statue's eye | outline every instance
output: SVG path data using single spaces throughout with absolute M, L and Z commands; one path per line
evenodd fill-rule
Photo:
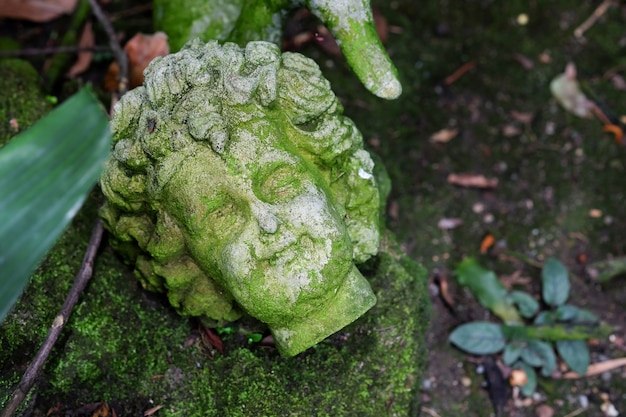
M 246 221 L 247 216 L 245 211 L 232 195 L 225 192 L 218 192 L 213 195 L 201 195 L 199 198 L 202 208 L 197 216 L 197 230 L 202 230 L 214 237 L 225 238 L 234 232 L 239 231 Z
M 290 200 L 302 193 L 303 189 L 302 178 L 304 170 L 294 165 L 282 163 L 267 164 L 258 171 L 253 184 L 253 192 L 262 201 L 272 204 Z

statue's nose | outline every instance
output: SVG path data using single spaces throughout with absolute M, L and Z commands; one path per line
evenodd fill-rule
M 279 220 L 268 208 L 261 205 L 254 205 L 253 203 L 252 208 L 253 215 L 259 227 L 263 232 L 272 234 L 276 232 L 278 228 Z

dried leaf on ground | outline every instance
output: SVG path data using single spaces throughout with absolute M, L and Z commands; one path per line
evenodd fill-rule
M 439 295 L 440 295 L 443 301 L 449 308 L 454 309 L 455 303 L 450 291 L 447 278 L 446 276 L 437 274 L 434 279 L 434 283 L 438 286 L 439 291 Z
M 202 326 L 200 326 L 200 332 L 203 344 L 210 349 L 215 349 L 221 354 L 225 353 L 223 342 L 219 336 L 213 329 Z
M 24 19 L 36 22 L 46 22 L 65 14 L 71 13 L 76 6 L 77 0 L 2 0 L 0 3 L 0 18 Z
M 557 100 L 567 111 L 580 117 L 587 118 L 591 117 L 594 106 L 593 102 L 587 98 L 580 88 L 579 84 L 576 77 L 576 68 L 574 64 L 570 62 L 566 67 L 565 72 L 553 79 L 550 85 L 550 89 L 553 95 Z
M 525 124 L 529 124 L 532 122 L 534 115 L 532 112 L 522 112 L 514 110 L 513 109 L 510 113 L 511 117 L 515 120 L 521 123 Z
M 452 173 L 447 178 L 448 183 L 455 185 L 466 187 L 477 188 L 481 188 L 492 189 L 497 187 L 498 183 L 498 178 L 488 178 L 482 175 L 477 174 L 467 173 L 456 174 Z
M 169 46 L 167 42 L 167 35 L 163 32 L 157 32 L 152 35 L 137 34 L 127 42 L 124 48 L 128 55 L 129 65 L 129 88 L 131 89 L 140 85 L 143 83 L 143 72 L 150 62 L 157 57 L 169 54 Z M 115 61 L 110 66 L 106 75 L 104 84 L 106 89 L 112 91 L 116 90 L 118 86 L 119 67 Z
M 626 91 L 626 82 L 622 76 L 618 74 L 615 75 L 611 77 L 611 79 L 613 86 L 617 89 L 621 91 Z
M 446 230 L 453 229 L 461 225 L 463 222 L 461 219 L 457 218 L 441 218 L 438 223 L 438 228 Z
M 154 414 L 164 406 L 162 405 L 158 405 L 156 406 L 151 408 L 145 411 L 144 414 L 145 417 L 151 416 Z
M 482 239 L 480 245 L 480 253 L 483 254 L 487 253 L 487 252 L 490 248 L 494 246 L 496 240 L 494 235 L 490 233 L 487 233 Z
M 458 132 L 458 129 L 453 129 L 445 128 L 431 135 L 430 140 L 434 142 L 441 143 L 446 143 L 450 141 L 452 139 L 457 136 Z
M 506 125 L 502 127 L 502 132 L 503 136 L 508 137 L 516 136 L 521 134 L 522 130 L 516 126 L 515 126 L 511 124 Z
M 519 53 L 515 53 L 513 56 L 515 60 L 519 62 L 522 67 L 527 70 L 531 70 L 534 66 L 534 62 L 529 58 Z
M 546 404 L 541 404 L 536 408 L 535 413 L 536 417 L 553 417 L 555 413 L 555 412 L 554 408 Z
M 82 73 L 89 68 L 93 57 L 93 51 L 82 51 L 78 53 L 77 59 L 68 71 L 67 76 L 71 78 Z M 91 22 L 87 22 L 84 27 L 78 46 L 81 48 L 89 48 L 95 46 L 95 38 Z

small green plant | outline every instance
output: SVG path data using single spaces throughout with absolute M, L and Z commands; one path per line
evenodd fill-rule
M 542 282 L 542 299 L 546 307 L 545 311 L 540 311 L 540 303 L 527 292 L 516 290 L 509 291 L 500 282 L 493 271 L 483 268 L 475 259 L 467 258 L 457 267 L 456 273 L 459 283 L 467 287 L 484 307 L 489 309 L 505 323 L 498 323 L 478 321 L 464 324 L 456 328 L 449 336 L 449 340 L 460 349 L 472 354 L 480 355 L 493 354 L 503 351 L 502 361 L 515 369 L 525 370 L 528 380 L 521 388 L 523 395 L 530 395 L 535 391 L 537 383 L 537 368 L 545 378 L 550 376 L 556 368 L 557 361 L 555 350 L 569 368 L 580 375 L 585 374 L 590 361 L 590 355 L 586 340 L 605 337 L 611 329 L 599 323 L 598 317 L 589 311 L 566 303 L 569 296 L 570 284 L 567 270 L 561 262 L 554 258 L 549 258 L 545 263 L 541 272 Z

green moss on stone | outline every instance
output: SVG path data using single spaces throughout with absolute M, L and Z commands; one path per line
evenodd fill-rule
M 46 365 L 38 386 L 35 411 L 44 412 L 58 402 L 69 410 L 101 399 L 115 404 L 119 415 L 137 415 L 155 405 L 163 405 L 160 416 L 355 416 L 404 416 L 417 414 L 417 388 L 425 361 L 424 333 L 428 320 L 428 303 L 424 270 L 404 256 L 388 237 L 383 240 L 382 253 L 363 268 L 378 298 L 378 304 L 357 322 L 306 352 L 293 358 L 283 358 L 276 351 L 246 344 L 240 335 L 223 336 L 227 354 L 210 359 L 192 336 L 193 330 L 189 321 L 178 316 L 163 297 L 143 291 L 128 268 L 106 246 L 97 258 L 95 273 Z M 92 198 L 35 275 L 19 304 L 0 328 L 0 362 L 13 364 L 0 372 L 1 404 L 5 404 L 6 397 L 37 350 L 79 267 L 99 202 Z

